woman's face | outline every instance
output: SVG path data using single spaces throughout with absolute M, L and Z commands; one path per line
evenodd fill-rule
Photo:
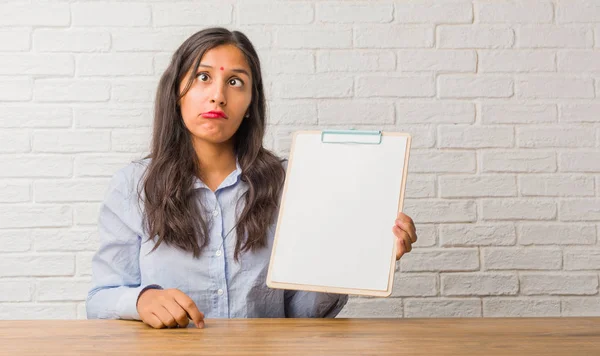
M 182 93 L 190 76 L 194 76 L 193 82 L 185 95 L 180 101 L 182 115 L 184 123 L 193 136 L 194 141 L 200 140 L 215 144 L 219 144 L 229 141 L 237 130 L 249 108 L 252 97 L 252 84 L 251 71 L 243 53 L 233 45 L 221 45 L 205 52 L 196 73 L 188 72 L 180 83 L 180 93 Z M 206 114 L 211 111 L 223 112 L 224 116 Z

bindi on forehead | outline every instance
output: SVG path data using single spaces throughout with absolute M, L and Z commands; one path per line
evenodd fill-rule
M 224 67 L 220 67 L 220 70 L 224 70 Z

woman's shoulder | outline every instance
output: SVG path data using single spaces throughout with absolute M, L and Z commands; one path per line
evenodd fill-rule
M 109 190 L 117 190 L 126 195 L 136 194 L 138 186 L 144 174 L 147 169 L 151 159 L 148 158 L 133 161 L 117 170 L 113 175 L 109 184 Z

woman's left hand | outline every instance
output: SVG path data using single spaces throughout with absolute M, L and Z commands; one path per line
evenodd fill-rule
M 412 249 L 412 244 L 416 242 L 417 240 L 416 228 L 412 219 L 407 215 L 401 212 L 400 212 L 396 220 L 393 228 L 393 232 L 396 237 L 396 242 L 397 246 L 396 253 L 396 260 L 398 260 L 406 253 L 410 252 Z

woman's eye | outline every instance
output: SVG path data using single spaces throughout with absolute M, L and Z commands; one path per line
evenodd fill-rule
M 229 80 L 229 84 L 233 86 L 237 86 L 239 87 L 243 85 L 243 83 L 240 79 L 234 78 Z M 238 85 L 235 84 L 237 83 Z
M 199 73 L 197 77 L 202 81 L 207 81 L 209 77 L 206 73 Z

